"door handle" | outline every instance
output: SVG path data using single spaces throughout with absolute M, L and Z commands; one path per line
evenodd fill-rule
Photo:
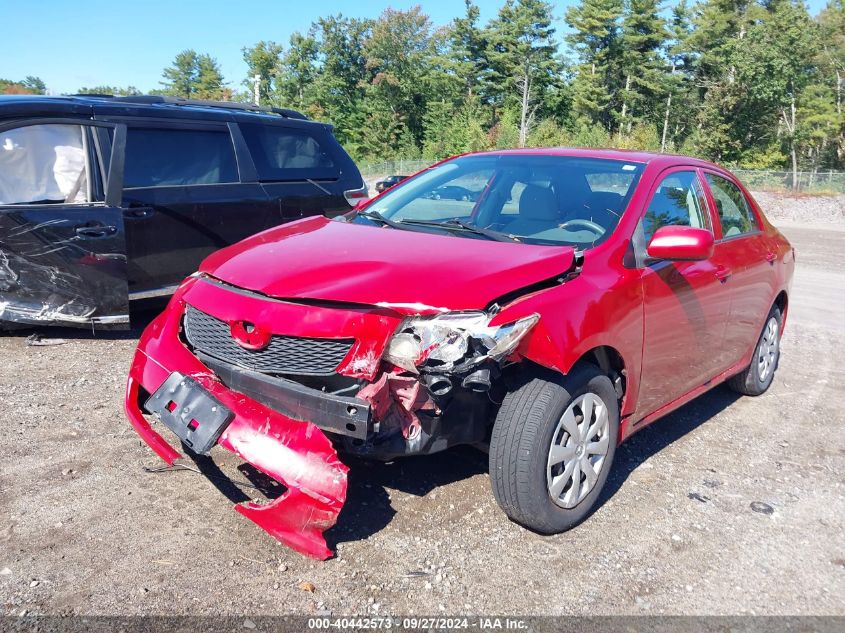
M 118 229 L 114 226 L 98 225 L 91 226 L 82 226 L 76 227 L 75 232 L 77 236 L 92 239 L 99 239 L 108 237 L 116 234 Z
M 144 208 L 132 208 L 124 210 L 124 217 L 128 219 L 141 219 L 151 217 L 154 213 L 154 209 Z
M 720 265 L 716 269 L 715 274 L 720 283 L 726 283 L 731 276 L 732 272 L 729 268 Z
M 766 255 L 766 260 L 770 265 L 774 265 L 775 262 L 777 258 L 776 254 L 772 252 L 768 252 Z

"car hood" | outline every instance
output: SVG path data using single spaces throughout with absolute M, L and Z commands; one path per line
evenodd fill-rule
M 542 246 L 500 242 L 348 223 L 313 217 L 268 230 L 210 255 L 199 270 L 226 283 L 280 299 L 306 299 L 385 306 L 405 313 L 427 313 L 446 310 L 482 309 L 499 297 L 567 272 L 573 264 L 574 249 L 561 246 Z

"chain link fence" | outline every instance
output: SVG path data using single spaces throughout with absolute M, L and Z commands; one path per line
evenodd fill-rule
M 797 186 L 793 188 L 793 172 L 787 171 L 734 169 L 731 171 L 739 177 L 749 190 L 768 192 L 789 192 L 845 194 L 845 172 L 831 171 L 801 171 L 797 173 Z M 372 194 L 374 192 L 375 182 L 391 175 L 409 176 L 428 166 L 435 161 L 419 160 L 395 160 L 375 163 L 365 163 L 359 166 L 361 172 Z
M 773 171 L 732 169 L 733 173 L 741 180 L 749 190 L 755 191 L 778 192 L 831 193 L 845 193 L 845 172 L 827 171 L 801 171 L 797 172 L 796 186 L 793 186 L 793 171 Z

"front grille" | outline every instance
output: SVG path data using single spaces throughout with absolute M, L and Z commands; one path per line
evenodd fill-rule
M 324 376 L 334 374 L 337 367 L 351 349 L 354 339 L 319 339 L 273 335 L 268 346 L 260 350 L 248 350 L 243 348 L 232 338 L 229 325 L 225 322 L 188 305 L 184 321 L 184 330 L 187 341 L 193 349 L 225 362 L 266 374 L 278 374 Z

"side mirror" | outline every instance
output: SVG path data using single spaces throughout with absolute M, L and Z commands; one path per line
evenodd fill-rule
M 647 255 L 654 259 L 659 259 L 689 261 L 703 260 L 708 258 L 712 255 L 714 248 L 714 241 L 712 233 L 705 229 L 686 226 L 663 226 L 655 232 L 647 247 Z
M 371 198 L 363 198 L 357 202 L 353 208 L 357 211 L 358 210 L 360 210 L 366 206 L 371 200 Z

